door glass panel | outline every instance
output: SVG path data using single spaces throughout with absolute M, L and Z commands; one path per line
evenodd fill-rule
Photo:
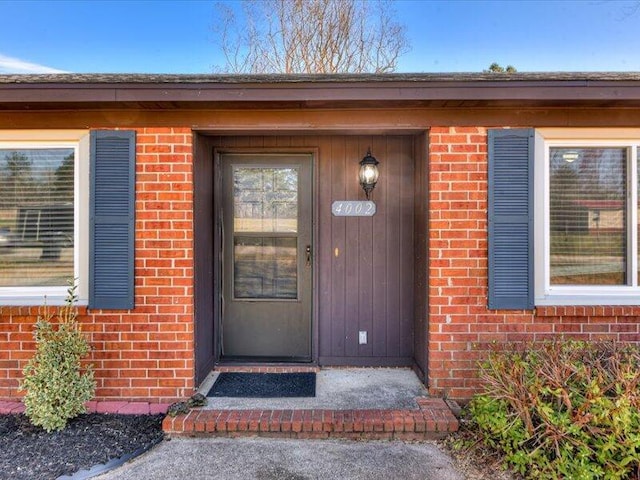
M 298 203 L 298 169 L 292 168 L 236 167 L 233 172 L 234 191 L 234 232 L 243 232 L 266 233 L 271 232 L 297 232 Z
M 297 237 L 271 237 L 235 236 L 234 241 L 234 297 L 241 299 L 297 299 Z

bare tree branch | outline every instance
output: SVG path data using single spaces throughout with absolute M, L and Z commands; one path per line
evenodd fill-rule
M 214 27 L 226 64 L 218 69 L 230 73 L 382 73 L 395 71 L 399 57 L 409 50 L 405 26 L 396 21 L 392 5 L 388 0 L 243 0 L 243 18 L 235 14 L 227 1 L 217 4 L 218 21 Z

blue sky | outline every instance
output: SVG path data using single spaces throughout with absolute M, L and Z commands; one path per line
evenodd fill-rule
M 412 50 L 401 58 L 398 70 L 402 72 L 479 72 L 495 61 L 503 65 L 512 64 L 520 71 L 640 71 L 640 0 L 618 1 L 593 0 L 565 1 L 454 1 L 396 0 L 394 4 L 399 20 L 407 26 Z M 211 73 L 216 65 L 222 65 L 214 39 L 213 26 L 216 20 L 214 1 L 0 1 L 0 73 L 21 73 L 62 71 L 81 73 Z

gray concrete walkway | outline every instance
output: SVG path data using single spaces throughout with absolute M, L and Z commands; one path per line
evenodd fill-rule
M 232 480 L 333 480 L 373 480 L 380 479 L 461 480 L 466 477 L 457 472 L 450 457 L 433 442 L 407 443 L 399 441 L 369 441 L 292 439 L 252 437 L 235 438 L 210 437 L 206 438 L 177 438 L 163 442 L 149 452 L 110 473 L 100 476 L 100 480 L 211 479 Z M 367 368 L 324 369 L 317 373 L 316 398 L 279 398 L 273 399 L 209 398 L 207 409 L 225 410 L 296 409 L 314 409 L 353 410 L 362 409 L 419 410 L 416 398 L 428 395 L 425 389 L 411 369 Z M 218 374 L 213 372 L 198 391 L 206 395 Z
M 98 477 L 101 480 L 188 480 L 209 479 L 232 480 L 378 480 L 398 479 L 415 480 L 464 480 L 464 476 L 455 469 L 450 458 L 434 443 L 428 442 L 414 443 L 369 441 L 363 442 L 332 440 L 303 440 L 256 438 L 208 438 L 204 439 L 175 439 L 163 442 L 150 451 L 118 469 Z

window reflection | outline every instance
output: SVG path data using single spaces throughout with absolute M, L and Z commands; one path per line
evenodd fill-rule
M 294 168 L 276 168 L 242 167 L 234 169 L 233 175 L 234 181 L 234 231 L 239 232 L 297 232 L 298 171 Z
M 251 299 L 277 298 L 284 299 L 297 299 L 297 239 L 293 237 L 249 237 L 239 236 L 234 239 L 234 298 Z
M 627 150 L 623 148 L 550 148 L 550 225 L 551 285 L 622 285 L 627 283 L 626 261 L 626 216 Z
M 244 166 L 234 168 L 233 172 L 234 192 L 234 297 L 240 299 L 296 299 L 298 294 L 297 287 L 297 272 L 298 248 L 296 235 L 298 226 L 298 169 L 291 167 L 262 167 Z
M 0 149 L 0 287 L 63 286 L 74 276 L 73 252 L 74 230 L 74 148 L 29 148 L 25 149 Z

